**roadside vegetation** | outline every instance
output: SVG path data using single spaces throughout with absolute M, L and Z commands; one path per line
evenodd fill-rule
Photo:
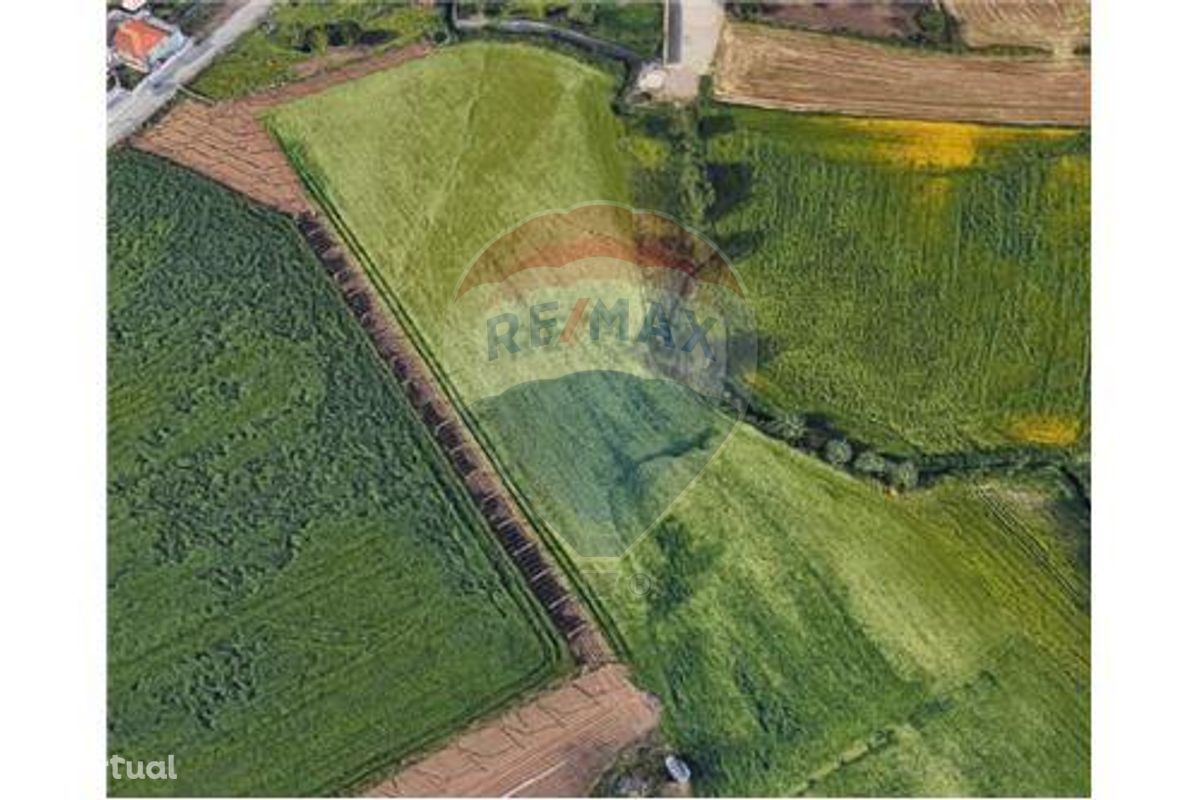
M 598 2 L 556 2 L 552 0 L 482 0 L 478 2 L 458 2 L 460 18 L 480 16 L 493 20 L 509 20 L 524 19 L 542 22 L 578 32 L 621 45 L 645 58 L 659 57 L 662 44 L 663 10 L 662 3 L 655 0 L 602 0 Z
M 241 39 L 192 82 L 190 89 L 213 99 L 229 99 L 289 82 L 299 77 L 298 66 L 326 56 L 333 68 L 338 57 L 360 57 L 389 48 L 403 46 L 426 39 L 441 40 L 447 36 L 442 15 L 438 7 L 425 7 L 393 0 L 368 0 L 353 3 L 286 0 L 275 5 L 263 23 Z
M 343 793 L 561 670 L 563 648 L 491 537 L 439 452 L 289 220 L 182 169 L 134 151 L 117 151 L 109 160 L 108 750 L 138 761 L 175 753 L 180 777 L 172 782 L 111 782 L 109 792 L 208 795 L 314 795 Z

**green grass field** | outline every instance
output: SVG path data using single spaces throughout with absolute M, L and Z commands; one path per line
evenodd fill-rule
M 366 49 L 379 49 L 406 45 L 434 35 L 445 28 L 437 8 L 422 8 L 392 0 L 360 0 L 356 2 L 292 1 L 274 6 L 267 22 L 247 34 L 196 78 L 189 88 L 213 99 L 230 99 L 294 80 L 296 65 L 341 47 L 356 46 Z
M 618 145 L 623 128 L 607 107 L 615 87 L 609 76 L 562 55 L 529 46 L 483 43 L 451 48 L 398 69 L 378 73 L 275 109 L 269 118 L 274 131 L 368 254 L 388 289 L 399 298 L 423 335 L 435 340 L 455 286 L 475 254 L 502 232 L 533 214 L 596 200 L 626 201 L 630 195 Z
M 891 496 L 740 425 L 716 455 L 694 444 L 700 437 L 725 437 L 729 420 L 705 407 L 687 403 L 678 386 L 632 379 L 623 393 L 621 377 L 587 373 L 554 384 L 512 389 L 475 410 L 518 482 L 559 531 L 565 520 L 611 515 L 632 547 L 621 560 L 582 561 L 586 582 L 630 651 L 639 681 L 665 701 L 667 737 L 693 761 L 703 794 L 968 795 L 1087 794 L 1089 637 L 1086 517 L 1052 476 L 971 482 L 954 478 L 914 495 Z M 714 461 L 672 506 L 667 519 L 640 538 L 634 537 L 688 482 L 697 459 Z M 639 453 L 671 455 L 673 470 L 647 473 Z M 623 457 L 640 464 L 632 473 L 614 462 Z
M 581 529 L 636 545 L 621 561 L 579 560 L 587 589 L 630 653 L 639 680 L 664 699 L 666 735 L 694 764 L 701 794 L 875 793 L 1084 794 L 1088 793 L 1088 576 L 1082 520 L 1046 477 L 975 483 L 950 478 L 932 489 L 893 498 L 740 425 L 700 478 L 643 539 L 635 536 L 686 484 L 676 473 L 706 459 L 717 419 L 660 384 L 594 372 L 508 390 L 468 409 L 508 474 L 551 532 L 577 546 Z M 765 402 L 827 413 L 852 432 L 900 448 L 956 448 L 1024 436 L 1050 440 L 1086 418 L 1087 254 L 1071 250 L 1087 238 L 1087 160 L 1074 137 L 980 129 L 929 137 L 852 122 L 737 114 L 732 127 L 708 123 L 706 148 L 720 192 L 712 223 L 738 257 L 771 354 L 759 390 Z M 271 124 L 312 187 L 358 247 L 393 305 L 441 360 L 438 331 L 456 283 L 473 256 L 499 233 L 532 214 L 592 200 L 627 201 L 670 194 L 652 178 L 681 169 L 651 120 L 628 122 L 611 114 L 612 79 L 564 56 L 523 46 L 476 43 L 279 108 Z M 789 249 L 826 294 L 807 292 L 783 253 Z M 805 371 L 790 353 L 806 347 L 816 353 Z M 926 384 L 916 380 L 913 364 L 924 363 Z
M 179 779 L 171 782 L 111 782 L 109 792 L 191 795 L 303 795 L 340 793 L 562 669 L 563 650 L 479 519 L 425 431 L 290 223 L 189 172 L 133 151 L 117 151 L 109 159 L 109 329 L 108 748 L 127 758 L 153 761 L 174 753 Z
M 1087 135 L 959 125 L 823 118 L 747 109 L 724 110 L 706 149 L 720 197 L 712 224 L 717 241 L 732 255 L 755 303 L 761 340 L 760 396 L 777 411 L 824 414 L 853 436 L 900 451 L 941 452 L 1022 443 L 1071 446 L 1085 438 L 1088 429 L 1089 301 L 1089 165 Z
M 742 426 L 711 466 L 673 509 L 672 516 L 616 563 L 589 567 L 588 577 L 630 648 L 639 679 L 664 700 L 667 736 L 693 761 L 702 794 L 965 795 L 1088 794 L 1089 744 L 1089 632 L 1087 571 L 1081 563 L 1082 521 L 1054 485 L 1041 481 L 946 482 L 929 491 L 894 498 Z

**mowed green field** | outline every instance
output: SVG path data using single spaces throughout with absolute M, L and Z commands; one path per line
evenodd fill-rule
M 612 77 L 557 53 L 527 46 L 481 43 L 452 48 L 392 70 L 381 72 L 274 109 L 270 123 L 290 154 L 363 248 L 383 282 L 431 343 L 437 339 L 444 312 L 472 258 L 498 235 L 534 214 L 597 200 L 628 201 L 629 192 L 618 143 L 623 128 L 608 108 L 615 86 Z
M 510 477 L 552 532 L 599 517 L 632 549 L 621 561 L 580 561 L 587 587 L 630 652 L 638 680 L 663 698 L 667 736 L 694 765 L 701 794 L 876 793 L 1086 794 L 1088 790 L 1088 584 L 1083 525 L 1051 481 L 977 483 L 949 479 L 932 489 L 895 499 L 740 425 L 698 480 L 643 539 L 622 521 L 650 522 L 682 488 L 672 469 L 693 470 L 702 445 L 726 433 L 697 406 L 629 376 L 591 372 L 543 385 L 519 386 L 469 409 Z M 314 188 L 359 246 L 394 304 L 438 355 L 438 326 L 459 277 L 475 253 L 508 227 L 534 213 L 596 199 L 627 203 L 644 172 L 668 160 L 660 142 L 635 133 L 609 111 L 613 82 L 601 73 L 561 56 L 522 46 L 483 44 L 456 48 L 279 109 L 271 123 Z M 1032 174 L 1065 158 L 1065 172 L 1079 173 L 1081 158 L 1072 136 L 1048 135 L 1031 144 L 972 140 L 974 150 L 918 156 L 904 137 L 884 154 L 895 162 L 860 164 L 837 148 L 879 134 L 840 120 L 814 173 L 838 184 L 843 166 L 879 183 L 854 214 L 844 214 L 831 195 L 822 206 L 802 206 L 760 230 L 749 210 L 790 178 L 757 168 L 749 196 L 733 166 L 723 180 L 715 224 L 737 254 L 772 355 L 760 388 L 764 401 L 828 412 L 849 429 L 903 447 L 956 448 L 975 441 L 1006 442 L 1009 413 L 1029 410 L 1008 394 L 967 404 L 962 395 L 917 397 L 914 413 L 890 419 L 880 410 L 904 405 L 888 394 L 870 406 L 828 407 L 787 381 L 786 354 L 807 331 L 786 325 L 786 299 L 801 318 L 826 298 L 792 291 L 782 255 L 775 276 L 749 274 L 771 254 L 811 244 L 790 225 L 836 232 L 845 248 L 824 244 L 823 258 L 867 270 L 873 259 L 854 260 L 856 243 L 893 223 L 892 244 L 904 253 L 910 229 L 886 216 L 907 213 L 902 186 L 965 180 L 978 152 L 1004 148 Z M 926 298 L 928 314 L 971 296 L 982 306 L 954 317 L 988 328 L 1016 297 L 977 295 L 969 266 L 941 261 L 946 231 L 923 240 L 931 261 L 913 289 L 899 272 L 890 285 L 898 297 Z M 709 129 L 708 156 L 739 165 L 744 148 L 781 170 L 794 168 L 737 122 Z M 1081 365 L 1038 350 L 1043 339 L 1020 340 L 1029 353 L 1012 385 L 1031 379 L 1027 363 L 1038 363 L 1039 380 L 1055 382 Z M 831 377 L 868 375 L 888 391 L 912 385 L 912 374 L 888 383 L 896 365 L 859 357 L 847 346 L 848 370 Z M 901 303 L 877 327 L 915 345 L 928 319 L 904 312 Z M 1074 404 L 1030 406 L 1047 417 L 1025 421 L 1027 433 L 1064 436 L 1058 414 L 1082 409 L 1080 393 Z M 1018 239 L 1008 280 L 1022 298 L 1024 271 L 1046 264 L 1021 259 L 1025 230 L 1013 222 Z M 1088 210 L 1073 193 L 1053 226 L 1074 237 Z M 1002 335 L 992 351 L 975 353 L 974 371 L 1010 376 L 1012 363 L 987 359 L 1012 344 Z M 826 323 L 845 326 L 857 318 L 854 296 L 834 296 Z M 850 285 L 877 292 L 878 271 L 847 276 Z M 1010 192 L 1042 194 L 1046 184 L 998 190 L 998 214 Z M 1064 310 L 1064 326 L 1086 331 L 1086 325 Z M 931 371 L 963 363 L 930 357 Z M 954 280 L 933 274 L 935 262 L 952 271 Z
M 1064 131 L 1026 131 L 970 125 L 824 118 L 752 109 L 725 109 L 707 123 L 714 132 L 706 147 L 719 198 L 713 227 L 754 299 L 761 339 L 760 397 L 776 411 L 825 414 L 849 434 L 898 451 L 942 452 L 1015 444 L 1076 445 L 1088 430 L 1089 320 L 1089 163 L 1087 134 Z
M 135 151 L 117 151 L 109 160 L 109 325 L 108 752 L 147 762 L 174 754 L 178 781 L 110 781 L 110 794 L 305 795 L 341 793 L 559 671 L 565 659 L 560 645 L 496 546 L 425 431 L 289 221 L 195 175 Z
M 743 426 L 661 525 L 620 560 L 585 572 L 629 647 L 640 681 L 664 700 L 666 736 L 691 760 L 701 794 L 733 795 L 1087 795 L 1089 790 L 1089 587 L 1082 560 L 1083 522 L 1053 482 L 947 481 L 928 491 L 894 498 Z
M 481 43 L 457 47 L 277 108 L 269 123 L 309 183 L 361 252 L 397 312 L 405 315 L 438 360 L 448 362 L 444 329 L 457 283 L 477 253 L 505 231 L 536 214 L 596 201 L 630 203 L 636 158 L 628 153 L 634 136 L 609 108 L 616 86 L 612 76 L 560 54 L 524 45 Z M 639 508 L 647 488 L 612 472 L 611 430 L 578 424 L 586 404 L 562 405 L 553 393 L 515 393 L 470 409 L 505 464 L 514 471 L 529 460 L 567 468 L 541 473 L 562 481 L 537 481 L 525 470 L 520 483 L 546 524 L 576 549 L 590 553 L 634 538 L 663 506 L 647 511 Z M 658 402 L 639 385 L 612 376 L 595 376 L 587 392 L 617 406 L 645 409 Z M 646 441 L 615 457 L 622 462 L 652 453 L 656 441 Z M 521 426 L 540 419 L 557 431 L 551 436 L 527 436 Z M 664 483 L 678 491 L 688 478 L 667 476 Z M 664 443 L 675 435 L 674 428 L 655 440 Z M 581 370 L 591 367 L 581 347 Z M 598 421 L 608 410 L 598 406 Z
M 1089 652 L 1087 517 L 1053 476 L 970 482 L 953 478 L 916 494 L 893 496 L 740 425 L 714 456 L 695 442 L 728 434 L 728 419 L 687 399 L 674 384 L 623 378 L 634 385 L 615 392 L 622 379 L 586 372 L 557 383 L 512 389 L 476 410 L 514 476 L 553 521 L 617 510 L 622 517 L 650 523 L 703 461 L 713 460 L 668 512 L 619 559 L 582 562 L 585 580 L 632 656 L 639 681 L 664 700 L 667 737 L 692 761 L 703 794 L 963 795 L 1088 794 Z M 619 457 L 639 464 L 621 482 Z M 636 394 L 648 398 L 634 411 L 628 405 Z

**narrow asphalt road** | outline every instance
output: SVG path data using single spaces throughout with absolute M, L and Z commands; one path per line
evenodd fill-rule
M 107 143 L 110 147 L 136 130 L 152 115 L 166 104 L 182 86 L 193 79 L 223 51 L 244 33 L 252 29 L 269 11 L 272 0 L 248 0 L 199 44 L 190 44 L 148 76 L 133 90 L 115 99 L 108 107 L 108 122 Z

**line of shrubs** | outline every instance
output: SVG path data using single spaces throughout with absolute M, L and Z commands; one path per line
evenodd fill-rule
M 898 491 L 907 491 L 932 484 L 942 477 L 957 474 L 1010 474 L 1034 470 L 1053 469 L 1061 472 L 1079 501 L 1087 507 L 1091 501 L 1087 459 L 1071 453 L 1035 446 L 1017 446 L 984 451 L 968 451 L 919 456 L 908 458 L 883 453 L 867 444 L 848 438 L 823 417 L 798 414 L 774 415 L 751 404 L 746 412 L 744 420 L 766 434 L 849 473 L 878 482 Z
M 770 416 L 754 410 L 748 410 L 746 420 L 764 433 L 802 451 L 821 458 L 833 466 L 858 475 L 875 480 L 899 491 L 907 491 L 918 487 L 922 481 L 922 469 L 912 460 L 893 457 L 851 440 L 832 428 L 827 421 L 798 414 Z

